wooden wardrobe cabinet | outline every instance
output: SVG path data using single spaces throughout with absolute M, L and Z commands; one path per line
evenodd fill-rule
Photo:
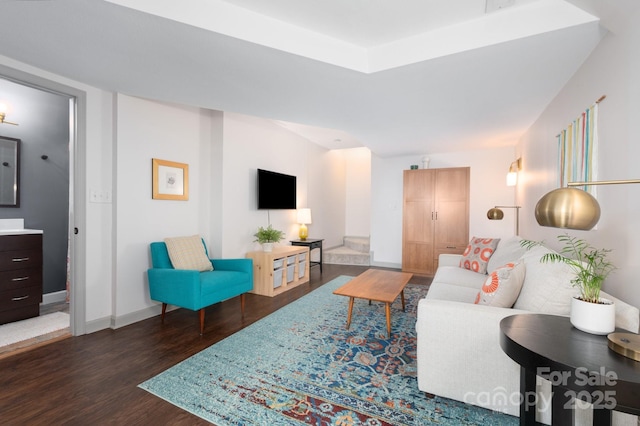
M 403 230 L 402 253 L 402 270 L 420 275 L 433 275 L 437 267 L 438 257 L 441 253 L 462 254 L 469 241 L 469 190 L 470 168 L 453 168 L 405 170 L 403 178 Z

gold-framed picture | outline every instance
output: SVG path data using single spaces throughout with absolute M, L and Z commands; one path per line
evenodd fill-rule
M 152 198 L 164 200 L 188 200 L 189 181 L 188 172 L 188 164 L 152 158 Z

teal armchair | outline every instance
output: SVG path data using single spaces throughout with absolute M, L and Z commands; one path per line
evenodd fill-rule
M 240 295 L 241 310 L 244 315 L 245 293 L 253 289 L 253 265 L 251 259 L 211 259 L 214 271 L 201 272 L 194 270 L 178 270 L 173 268 L 165 242 L 154 242 L 150 244 L 152 268 L 148 269 L 148 280 L 151 299 L 162 303 L 162 322 L 164 319 L 167 305 L 169 304 L 199 312 L 200 326 L 200 335 L 204 330 L 205 307 L 235 297 Z

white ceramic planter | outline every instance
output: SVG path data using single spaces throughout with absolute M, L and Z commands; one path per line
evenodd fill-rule
M 610 300 L 602 298 L 599 300 L 604 303 L 594 303 L 586 302 L 574 296 L 571 303 L 570 321 L 573 326 L 582 331 L 593 334 L 604 335 L 611 333 L 615 330 L 615 304 Z
M 272 252 L 273 248 L 273 243 L 263 243 L 262 246 L 264 252 Z

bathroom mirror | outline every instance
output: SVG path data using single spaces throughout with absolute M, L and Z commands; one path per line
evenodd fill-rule
M 0 207 L 19 207 L 19 160 L 20 140 L 18 139 L 0 136 Z

